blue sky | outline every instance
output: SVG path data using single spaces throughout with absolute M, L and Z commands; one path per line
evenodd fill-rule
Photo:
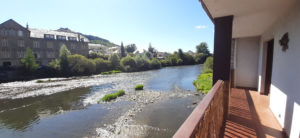
M 214 26 L 202 8 L 201 4 L 196 0 L 84 0 L 49 0 L 45 1 L 41 0 L 6 0 L 1 2 L 0 14 L 1 12 L 0 21 L 1 23 L 9 19 L 13 19 L 25 27 L 27 22 L 31 28 L 49 29 L 54 30 L 63 27 L 67 27 L 75 31 L 81 32 L 85 34 L 92 34 L 109 40 L 117 44 L 121 44 L 121 40 L 125 44 L 135 43 L 139 49 L 147 49 L 150 42 L 154 47 L 160 51 L 166 51 L 171 52 L 176 51 L 179 47 L 185 51 L 190 50 L 195 51 L 195 46 L 201 42 L 207 42 L 212 53 L 213 45 Z

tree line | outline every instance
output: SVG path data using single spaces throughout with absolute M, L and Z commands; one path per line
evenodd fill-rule
M 80 55 L 76 54 L 72 55 L 65 45 L 60 48 L 59 57 L 48 64 L 49 70 L 57 76 L 66 76 L 87 75 L 98 74 L 102 72 L 113 70 L 121 70 L 125 72 L 146 71 L 144 70 L 158 69 L 163 67 L 172 66 L 184 65 L 203 64 L 207 57 L 212 56 L 209 51 L 207 44 L 203 42 L 196 46 L 196 53 L 192 55 L 184 52 L 180 49 L 162 59 L 158 59 L 158 52 L 150 43 L 148 49 L 145 53 L 141 54 L 132 54 L 137 48 L 135 44 L 132 44 L 125 46 L 121 43 L 120 53 L 107 56 L 100 53 L 90 53 L 87 57 Z M 38 64 L 37 65 L 32 51 L 28 48 L 24 57 L 21 62 L 24 69 L 28 72 L 33 72 L 37 70 Z

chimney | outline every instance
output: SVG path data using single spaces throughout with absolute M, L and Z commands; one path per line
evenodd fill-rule
M 28 31 L 29 27 L 28 22 L 27 21 L 26 28 Z

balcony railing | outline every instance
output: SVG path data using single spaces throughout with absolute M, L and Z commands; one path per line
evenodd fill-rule
M 186 138 L 195 137 L 199 138 L 214 137 L 214 138 L 219 137 L 222 132 L 221 132 L 224 121 L 224 119 L 226 119 L 225 115 L 227 115 L 228 109 L 228 90 L 229 90 L 226 82 L 219 80 L 213 87 L 210 91 L 203 99 L 200 103 L 189 116 L 178 130 L 173 137 L 176 138 Z

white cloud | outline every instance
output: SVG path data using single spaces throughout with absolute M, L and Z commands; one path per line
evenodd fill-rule
M 209 27 L 205 25 L 204 25 L 199 25 L 194 28 L 199 29 L 205 29 Z

